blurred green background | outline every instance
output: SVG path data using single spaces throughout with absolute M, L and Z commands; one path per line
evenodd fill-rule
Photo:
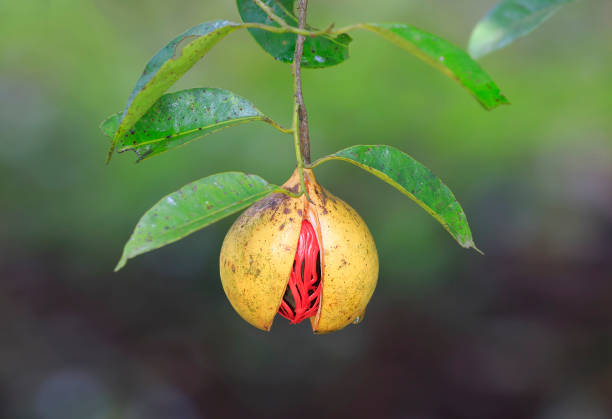
M 356 208 L 368 224 L 378 245 L 381 266 L 379 284 L 363 323 L 331 335 L 314 337 L 306 323 L 293 328 L 280 318 L 269 335 L 240 320 L 225 298 L 218 275 L 218 255 L 224 235 L 235 216 L 177 243 L 133 260 L 117 275 L 111 272 L 138 218 L 161 197 L 191 181 L 219 171 L 238 170 L 257 174 L 276 184 L 291 175 L 295 159 L 291 139 L 260 123 L 232 128 L 135 166 L 134 154 L 115 155 L 109 167 L 103 164 L 110 143 L 97 130 L 103 118 L 122 109 L 147 60 L 168 40 L 194 24 L 219 18 L 239 20 L 234 1 L 4 0 L 0 3 L 0 342 L 0 418 L 85 419 L 192 419 L 215 417 L 313 417 L 602 419 L 612 417 L 612 30 L 612 2 L 584 1 L 567 6 L 533 34 L 480 61 L 513 104 L 487 113 L 455 83 L 398 48 L 369 33 L 355 32 L 349 61 L 332 69 L 304 72 L 314 158 L 353 144 L 387 143 L 408 152 L 444 179 L 465 207 L 477 244 L 487 255 L 461 249 L 429 215 L 385 183 L 345 163 L 329 163 L 316 170 L 320 183 Z M 290 125 L 292 84 L 289 66 L 271 60 L 244 31 L 229 36 L 173 88 L 223 87 L 252 100 L 259 108 L 285 125 Z M 358 21 L 394 21 L 410 23 L 465 47 L 472 27 L 495 1 L 310 1 L 310 23 L 323 27 L 332 21 L 341 26 Z

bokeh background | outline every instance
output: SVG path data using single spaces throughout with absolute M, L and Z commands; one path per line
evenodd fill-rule
M 246 417 L 336 418 L 340 417 L 437 419 L 470 418 L 604 419 L 612 417 L 612 27 L 612 2 L 591 0 L 570 4 L 530 36 L 481 60 L 513 104 L 487 113 L 456 84 L 403 51 L 369 33 L 355 33 L 350 60 L 338 67 L 304 73 L 305 95 L 310 116 L 314 158 L 353 144 L 388 143 L 404 150 L 434 170 L 451 187 L 466 209 L 476 241 L 486 256 L 460 248 L 427 213 L 383 182 L 345 163 L 330 163 L 316 170 L 320 182 L 359 211 L 376 238 L 381 264 L 379 284 L 363 323 L 328 336 L 314 336 L 306 323 L 293 328 L 280 318 L 269 335 L 242 322 L 224 297 L 218 274 L 218 252 L 233 216 L 180 242 L 131 261 L 119 274 L 111 273 L 138 217 L 161 197 L 191 181 L 219 171 L 239 170 L 258 174 L 273 183 L 283 182 L 295 167 L 291 140 L 262 123 L 236 127 L 135 166 L 133 154 L 116 155 L 109 167 L 103 164 L 109 143 L 98 131 L 99 121 L 122 108 L 145 63 L 167 41 L 193 24 L 218 18 L 239 19 L 233 1 L 89 0 L 2 0 L 0 6 L 0 419 L 188 419 Z M 263 111 L 289 126 L 292 88 L 289 67 L 270 59 L 245 32 L 230 35 L 174 87 L 224 87 L 250 99 Z M 411 23 L 465 47 L 472 27 L 495 1 L 403 0 L 311 0 L 310 22 L 323 27 L 333 20 L 339 26 L 359 21 L 397 21 Z

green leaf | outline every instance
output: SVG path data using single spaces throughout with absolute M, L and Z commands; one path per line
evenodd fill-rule
M 120 138 L 117 144 L 117 152 L 133 151 L 138 155 L 138 161 L 152 157 L 225 128 L 252 121 L 263 121 L 272 123 L 270 119 L 263 114 L 249 101 L 224 89 L 212 88 L 197 88 L 164 95 L 160 97 L 157 101 L 133 127 Z M 113 138 L 119 126 L 121 112 L 108 117 L 102 124 L 101 128 L 104 134 Z
M 132 92 L 122 116 L 118 129 L 115 134 L 112 145 L 107 158 L 108 163 L 117 143 L 148 110 L 167 89 L 171 86 L 211 49 L 214 45 L 230 33 L 243 27 L 243 25 L 223 20 L 203 23 L 188 30 L 171 41 L 164 47 L 150 60 Z
M 117 271 L 124 267 L 128 259 L 177 241 L 188 235 L 247 207 L 266 196 L 278 190 L 278 186 L 270 184 L 258 176 L 237 172 L 228 172 L 213 175 L 191 183 L 165 197 L 144 214 L 124 248 L 122 256 L 115 269 Z
M 373 174 L 388 183 L 413 200 L 437 220 L 461 246 L 479 251 L 475 246 L 465 213 L 453 194 L 447 186 L 434 174 L 427 168 L 408 155 L 393 147 L 385 145 L 357 145 L 345 149 L 316 161 L 312 166 L 317 166 L 325 161 L 334 160 L 342 160 L 355 165 Z
M 306 68 L 323 68 L 339 64 L 349 57 L 348 45 L 352 40 L 350 36 L 345 33 L 335 37 L 328 35 L 305 38 L 302 66 Z M 258 29 L 249 29 L 250 33 L 261 47 L 276 59 L 285 63 L 293 63 L 297 35 L 289 33 L 283 34 L 277 34 Z M 237 7 L 244 22 L 255 23 L 260 23 L 272 26 L 279 27 L 277 23 L 271 20 L 261 8 L 252 0 L 237 0 Z M 290 25 L 298 27 L 298 21 L 293 13 L 295 0 L 264 0 L 265 4 L 273 9 L 275 14 L 282 18 Z
M 490 110 L 502 104 L 510 103 L 486 72 L 463 50 L 436 36 L 406 24 L 390 24 L 366 23 L 357 25 L 354 27 L 372 31 L 403 48 L 436 68 L 449 77 L 457 81 L 467 89 L 485 109 Z
M 554 14 L 562 5 L 572 2 L 574 0 L 502 0 L 481 20 L 477 24 L 473 30 L 469 42 L 468 50 L 471 56 L 478 58 L 503 47 L 511 43 L 518 38 L 527 35 Z

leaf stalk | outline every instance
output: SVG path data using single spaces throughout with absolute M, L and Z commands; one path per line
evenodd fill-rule
M 253 0 L 266 14 L 269 18 L 280 26 L 280 27 L 251 22 L 243 24 L 245 28 L 260 29 L 276 33 L 293 33 L 300 35 L 314 37 L 324 35 L 332 35 L 334 36 L 346 33 L 351 30 L 361 28 L 361 24 L 354 24 L 335 30 L 333 29 L 336 24 L 332 23 L 325 29 L 313 31 L 305 29 L 305 25 L 297 28 L 288 24 L 283 18 L 274 13 L 274 11 L 261 0 Z

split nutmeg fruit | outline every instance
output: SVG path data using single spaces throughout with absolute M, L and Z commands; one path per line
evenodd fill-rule
M 361 320 L 376 285 L 378 274 L 378 257 L 373 239 L 365 223 L 353 208 L 327 191 L 317 183 L 312 170 L 306 169 L 304 173 L 306 188 L 312 202 L 308 202 L 305 194 L 296 199 L 281 193 L 273 194 L 255 203 L 238 218 L 225 237 L 220 256 L 220 274 L 224 290 L 233 307 L 247 322 L 260 329 L 269 331 L 277 312 L 295 325 L 309 317 L 314 333 L 329 333 Z M 299 189 L 300 182 L 297 169 L 282 188 L 295 192 Z

